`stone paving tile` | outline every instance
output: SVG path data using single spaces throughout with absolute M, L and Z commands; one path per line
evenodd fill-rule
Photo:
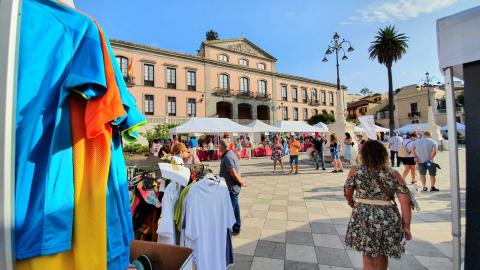
M 270 203 L 271 207 L 273 205 L 284 206 L 286 207 L 288 203 L 288 200 L 281 200 L 273 199 L 273 201 L 272 199 Z
M 424 266 L 428 269 L 443 270 L 452 269 L 453 267 L 452 263 L 449 259 L 442 257 L 443 258 L 437 257 L 416 256 L 414 257 Z
M 259 203 L 255 204 L 251 207 L 251 211 L 252 210 L 267 211 L 269 207 L 269 205 L 265 204 L 257 204 Z
M 314 247 L 310 246 L 291 244 L 287 244 L 286 247 L 286 259 L 288 260 L 304 262 L 311 263 L 317 263 L 317 259 Z
M 344 248 L 342 241 L 339 237 L 338 235 L 324 234 L 318 234 L 314 233 L 313 232 L 312 237 L 313 235 L 314 245 L 317 246 L 342 249 Z
M 279 270 L 283 270 L 284 268 L 284 260 L 259 257 L 254 257 L 252 263 L 251 270 L 274 270 L 272 269 Z
M 267 217 L 268 219 L 281 220 L 287 220 L 287 213 L 283 212 L 268 212 Z
M 307 213 L 307 208 L 305 207 L 292 206 L 288 206 L 288 212 L 295 213 Z
M 242 226 L 257 228 L 258 228 L 262 229 L 264 225 L 265 221 L 265 219 L 263 218 L 251 218 L 247 217 L 247 218 L 242 219 Z
M 286 242 L 290 244 L 294 244 L 305 245 L 313 246 L 314 244 L 313 238 L 311 233 L 307 232 L 291 231 L 287 231 L 286 236 Z
M 277 230 L 263 229 L 261 233 L 261 240 L 271 241 L 276 242 L 280 242 L 285 243 L 286 241 L 286 232 L 283 230 Z
M 243 238 L 244 239 L 257 240 L 260 238 L 261 234 L 261 228 L 257 228 L 253 227 L 242 226 L 241 229 L 241 231 L 239 237 Z
M 234 254 L 234 266 L 230 269 L 235 270 L 250 270 L 253 259 L 253 256 L 244 255 L 240 254 Z
M 317 255 L 318 263 L 324 265 L 336 266 L 345 267 L 353 267 L 352 263 L 350 259 L 345 250 L 341 249 L 335 249 L 323 247 L 315 247 L 316 255 Z
M 307 214 L 305 213 L 289 213 L 288 216 L 288 220 L 293 221 L 299 221 L 304 222 L 309 221 L 309 218 Z
M 264 226 L 264 230 L 265 229 L 282 230 L 285 231 L 287 227 L 287 222 L 286 220 L 282 220 L 266 219 Z
M 300 262 L 296 261 L 291 261 L 287 260 L 286 262 L 285 260 L 285 270 L 319 270 L 319 266 L 317 264 L 313 263 Z
M 289 221 L 288 221 L 287 224 L 287 230 L 290 231 L 311 232 L 310 223 L 308 222 Z
M 337 233 L 337 232 L 334 225 L 327 223 L 315 222 L 311 222 L 310 225 L 311 229 L 313 233 L 326 234 L 331 234 L 336 235 Z
M 277 259 L 281 259 L 284 260 L 286 255 L 286 244 L 277 242 L 265 241 L 262 240 L 258 242 L 255 253 L 255 256 L 262 257 Z
M 276 212 L 286 212 L 287 210 L 287 206 L 279 205 L 273 205 L 271 204 L 269 208 L 269 211 Z
M 258 241 L 246 239 L 235 237 L 232 240 L 232 242 L 233 252 L 236 253 L 244 255 L 248 255 L 253 256 L 255 253 L 256 246 Z
M 417 256 L 438 257 L 444 257 L 444 254 L 438 250 L 435 246 L 430 243 L 423 241 L 415 240 L 413 240 L 406 243 L 406 250 L 411 254 L 413 254 Z
M 291 207 L 305 207 L 305 202 L 302 200 L 291 200 L 289 201 L 288 202 L 288 206 Z
M 266 218 L 267 214 L 268 211 L 254 210 L 249 210 L 247 217 L 256 218 Z M 241 207 L 241 211 L 242 213 L 242 209 Z
M 348 250 L 346 251 L 348 256 L 349 257 L 352 264 L 355 268 L 360 268 L 360 270 L 363 266 L 363 259 L 362 255 L 358 252 L 353 250 Z
M 406 269 L 413 270 L 419 270 L 428 269 L 420 263 L 415 257 L 411 255 L 403 254 L 400 260 L 392 259 L 389 260 L 389 269 L 392 270 L 402 270 Z
M 348 268 L 333 266 L 326 265 L 322 265 L 320 264 L 319 266 L 319 270 L 354 270 L 354 268 Z

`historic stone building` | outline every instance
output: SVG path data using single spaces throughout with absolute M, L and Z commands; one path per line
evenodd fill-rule
M 241 123 L 247 123 L 254 119 L 259 119 L 271 124 L 284 120 L 304 120 L 323 111 L 335 114 L 337 101 L 336 84 L 277 72 L 275 66 L 277 59 L 245 38 L 203 41 L 197 56 L 116 40 L 110 41 L 130 91 L 137 99 L 139 108 L 146 116 L 150 125 L 166 122 L 180 123 L 193 116 L 226 117 Z M 344 86 L 341 95 L 344 100 L 346 90 Z

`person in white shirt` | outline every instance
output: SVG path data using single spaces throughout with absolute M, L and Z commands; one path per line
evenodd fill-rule
M 397 167 L 400 167 L 401 160 L 400 159 L 398 156 L 398 148 L 401 146 L 403 139 L 394 132 L 394 133 L 391 134 L 393 135 L 389 140 L 389 146 L 390 152 L 391 166 L 394 167 L 395 163 L 395 155 L 397 159 Z
M 400 147 L 403 147 L 402 152 L 406 152 L 403 154 L 407 156 L 402 155 L 401 160 L 404 166 L 404 170 L 402 176 L 405 180 L 409 173 L 411 174 L 411 183 L 414 184 L 416 183 L 416 164 L 414 158 L 414 150 L 415 142 L 418 138 L 417 134 L 414 132 L 410 134 L 407 134 L 407 136 L 402 142 Z

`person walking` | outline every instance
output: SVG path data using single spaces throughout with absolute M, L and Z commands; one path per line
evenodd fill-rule
M 386 270 L 388 266 L 388 258 L 391 257 L 399 259 L 405 251 L 403 240 L 412 240 L 412 234 L 410 230 L 411 216 L 411 210 L 409 192 L 404 180 L 399 173 L 388 166 L 388 153 L 383 144 L 377 141 L 368 141 L 363 144 L 361 154 L 361 165 L 353 166 L 350 170 L 344 186 L 344 195 L 347 202 L 353 209 L 346 233 L 345 244 L 353 249 L 362 253 L 363 257 L 363 270 Z M 395 193 L 400 203 L 401 215 L 395 202 Z M 354 201 L 353 197 L 354 191 L 356 194 Z
M 436 156 L 437 152 L 438 145 L 435 141 L 431 139 L 431 135 L 428 131 L 424 133 L 422 138 L 415 141 L 414 148 L 413 147 L 414 157 L 418 167 L 420 176 L 420 180 L 424 191 L 428 191 L 428 188 L 426 186 L 426 176 L 427 170 L 430 177 L 431 188 L 430 189 L 431 192 L 436 192 L 440 190 L 435 187 L 436 181 L 436 173 L 438 165 L 434 163 L 434 157 Z
M 401 160 L 398 155 L 398 148 L 401 146 L 403 139 L 394 132 L 391 134 L 393 135 L 389 140 L 390 157 L 391 161 L 391 166 L 393 167 L 395 164 L 395 157 L 396 155 L 397 163 L 397 167 L 400 167 Z
M 294 164 L 295 166 L 295 174 L 298 174 L 298 161 L 299 163 L 298 155 L 300 151 L 301 147 L 301 145 L 299 141 L 292 135 L 290 138 L 289 143 L 290 163 L 290 172 L 291 174 L 294 170 Z
M 346 132 L 345 134 L 344 147 L 344 157 L 345 163 L 349 165 L 350 167 L 352 164 L 351 162 L 352 158 L 352 149 L 354 144 L 351 136 L 350 133 Z
M 414 132 L 407 135 L 406 139 L 402 139 L 402 143 L 398 149 L 398 156 L 401 160 L 404 166 L 404 170 L 402 176 L 405 180 L 410 172 L 411 177 L 411 184 L 416 184 L 416 163 L 414 159 L 414 150 L 415 141 L 417 138 L 417 134 Z
M 315 158 L 316 170 L 319 170 L 319 164 L 321 161 L 322 166 L 322 170 L 326 170 L 325 167 L 324 155 L 323 151 L 323 147 L 327 142 L 326 138 L 322 135 L 319 135 L 318 137 L 314 139 L 313 143 L 315 151 L 314 156 Z
M 190 153 L 196 156 L 197 154 L 197 150 L 198 142 L 196 137 L 192 136 L 188 142 L 188 145 L 190 149 Z
M 245 139 L 245 145 L 246 153 L 249 161 L 250 158 L 251 160 L 252 148 L 252 143 L 249 136 L 248 135 Z
M 284 173 L 283 159 L 282 159 L 284 155 L 284 149 L 279 140 L 279 138 L 276 138 L 273 147 L 272 155 L 271 157 L 274 162 L 273 170 L 274 174 L 276 171 L 276 167 L 278 161 L 280 165 L 282 173 Z
M 219 175 L 224 178 L 228 187 L 230 193 L 230 197 L 236 221 L 232 228 L 232 234 L 237 236 L 240 232 L 241 228 L 241 223 L 240 208 L 238 198 L 241 188 L 247 186 L 247 182 L 241 178 L 239 162 L 237 157 L 229 147 L 230 142 L 226 139 L 221 139 L 219 142 L 219 150 L 222 154 L 220 166 L 220 171 Z
M 334 168 L 333 172 L 331 173 L 343 172 L 343 167 L 342 163 L 340 159 L 340 149 L 339 140 L 336 134 L 332 133 L 330 136 L 330 151 L 332 160 L 332 164 Z

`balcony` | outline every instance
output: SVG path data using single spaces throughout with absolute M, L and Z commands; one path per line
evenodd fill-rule
M 237 95 L 235 95 L 239 98 L 249 99 L 254 98 L 254 93 L 253 93 L 249 91 L 245 91 L 239 90 L 238 92 L 237 90 Z
M 308 99 L 307 98 L 303 98 L 302 101 L 304 103 L 308 103 Z
M 144 80 L 144 86 L 148 86 L 153 87 L 154 85 L 154 81 L 150 80 Z
M 129 87 L 133 86 L 135 85 L 134 78 L 135 77 L 125 76 L 124 75 L 124 80 L 128 88 Z
M 420 117 L 420 112 L 410 112 L 409 114 L 408 112 L 408 117 L 411 118 Z
M 319 100 L 311 100 L 309 104 L 312 106 L 319 106 L 320 104 Z
M 293 97 L 292 100 L 294 102 L 298 102 L 298 99 L 295 97 Z
M 256 95 L 256 99 L 258 100 L 265 101 L 270 101 L 271 99 L 271 94 L 263 93 L 259 93 Z
M 232 91 L 231 89 L 224 89 L 217 87 L 213 89 L 212 94 L 212 95 L 216 96 L 225 97 L 231 97 L 233 96 Z

